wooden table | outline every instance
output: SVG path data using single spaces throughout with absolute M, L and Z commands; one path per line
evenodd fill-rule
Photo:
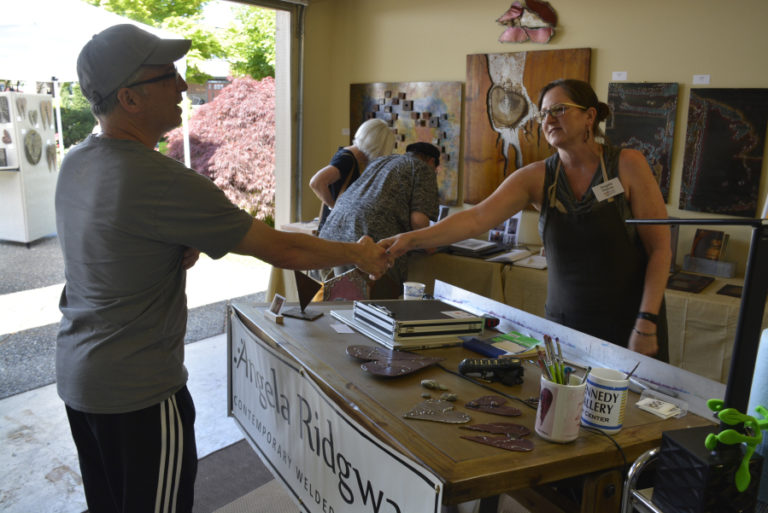
M 668 289 L 665 292 L 668 319 L 670 364 L 710 379 L 726 383 L 730 368 L 732 351 L 741 303 L 741 299 L 716 293 L 726 284 L 743 285 L 743 279 L 734 278 L 730 279 L 717 278 L 700 293 L 694 293 Z M 520 309 L 541 317 L 545 316 L 545 308 L 547 281 L 547 271 L 506 264 L 487 262 L 482 259 L 439 253 L 432 255 L 412 255 L 409 264 L 409 280 L 425 282 L 429 293 L 435 279 L 441 280 Z M 768 328 L 768 305 L 762 323 L 763 330 Z
M 633 406 L 638 397 L 632 393 L 627 408 L 624 429 L 614 437 L 624 452 L 624 457 L 608 438 L 582 429 L 579 437 L 574 443 L 558 444 L 547 442 L 533 433 L 536 411 L 512 400 L 523 412 L 521 417 L 509 418 L 468 410 L 462 405 L 468 400 L 494 393 L 439 367 L 431 367 L 412 375 L 394 379 L 375 378 L 360 369 L 360 364 L 345 355 L 345 348 L 352 344 L 376 344 L 359 333 L 338 335 L 329 325 L 338 322 L 329 315 L 330 310 L 344 308 L 344 303 L 325 304 L 313 303 L 311 308 L 321 310 L 326 314 L 312 322 L 287 318 L 282 326 L 264 317 L 263 309 L 267 306 L 234 302 L 232 306 L 254 335 L 299 364 L 321 388 L 323 392 L 374 436 L 429 468 L 444 482 L 443 503 L 450 505 L 474 499 L 494 497 L 501 493 L 530 488 L 576 476 L 588 475 L 630 463 L 648 449 L 659 446 L 663 431 L 704 425 L 710 422 L 691 413 L 681 419 L 662 420 Z M 422 400 L 421 394 L 426 391 L 419 383 L 424 379 L 434 379 L 459 396 L 456 409 L 470 413 L 473 423 L 515 421 L 530 428 L 535 449 L 528 453 L 511 452 L 461 439 L 460 435 L 474 432 L 462 430 L 457 425 L 404 419 L 403 414 Z M 539 396 L 539 373 L 537 367 L 525 362 L 525 382 L 521 385 L 510 387 L 494 384 L 494 388 L 506 394 L 524 398 Z M 443 357 L 443 367 L 455 371 L 462 358 L 478 356 L 460 347 L 427 350 L 428 354 Z

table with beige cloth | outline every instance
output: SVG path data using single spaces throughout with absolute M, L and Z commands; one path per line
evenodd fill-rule
M 726 284 L 742 285 L 744 279 L 716 279 L 699 294 L 667 289 L 665 293 L 669 331 L 669 351 L 671 364 L 707 378 L 723 382 L 727 382 L 741 299 L 716 293 Z M 431 255 L 412 255 L 409 264 L 409 280 L 424 282 L 427 286 L 427 292 L 431 293 L 435 278 L 539 316 L 545 317 L 544 305 L 546 300 L 547 271 L 485 261 L 481 259 L 439 253 Z M 768 315 L 764 314 L 762 325 L 763 329 L 768 328 Z

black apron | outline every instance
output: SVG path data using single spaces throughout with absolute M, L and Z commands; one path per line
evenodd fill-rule
M 561 173 L 559 157 L 555 155 L 547 160 L 547 177 L 555 180 L 545 180 L 545 191 L 542 208 L 543 223 L 542 238 L 546 251 L 548 270 L 546 313 L 548 319 L 626 348 L 636 320 L 642 298 L 647 258 L 644 248 L 638 236 L 631 238 L 621 211 L 626 201 L 623 193 L 600 203 L 595 198 L 591 209 L 579 209 L 579 213 L 567 212 L 557 197 L 557 181 L 566 181 L 565 176 L 557 177 Z M 657 328 L 659 349 L 656 359 L 668 362 L 668 351 L 665 306 L 662 302 Z M 608 153 L 611 176 L 607 173 L 603 164 L 596 170 L 605 182 L 618 174 L 618 155 L 620 148 Z M 585 195 L 594 196 L 590 188 Z

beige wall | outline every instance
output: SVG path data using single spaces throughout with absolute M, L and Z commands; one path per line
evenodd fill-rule
M 764 30 L 768 14 L 767 0 L 727 2 L 720 0 L 550 0 L 560 19 L 556 35 L 549 44 L 501 44 L 497 40 L 503 29 L 495 21 L 510 5 L 512 0 L 312 0 L 307 10 L 305 60 L 305 103 L 302 218 L 312 218 L 320 204 L 306 184 L 315 171 L 326 164 L 337 146 L 350 143 L 342 131 L 349 125 L 349 84 L 384 81 L 465 81 L 466 54 L 592 47 L 591 82 L 601 100 L 605 100 L 613 71 L 626 71 L 628 81 L 679 82 L 681 90 L 673 152 L 672 182 L 668 207 L 670 215 L 684 217 L 713 217 L 677 209 L 681 175 L 688 99 L 693 74 L 711 74 L 710 87 L 768 87 L 768 31 Z M 738 273 L 743 274 L 750 234 L 750 229 L 726 228 L 731 236 L 729 258 L 739 262 Z M 694 227 L 682 227 L 678 256 L 689 248 Z M 765 161 L 759 198 L 766 198 Z

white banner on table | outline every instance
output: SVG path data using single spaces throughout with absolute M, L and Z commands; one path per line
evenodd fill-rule
M 262 342 L 233 314 L 231 318 L 229 376 L 232 414 L 261 458 L 292 493 L 303 511 L 315 513 L 424 513 L 441 511 L 442 484 L 434 474 L 375 438 L 344 412 L 320 390 L 314 382 L 306 377 L 296 362 L 279 354 Z

